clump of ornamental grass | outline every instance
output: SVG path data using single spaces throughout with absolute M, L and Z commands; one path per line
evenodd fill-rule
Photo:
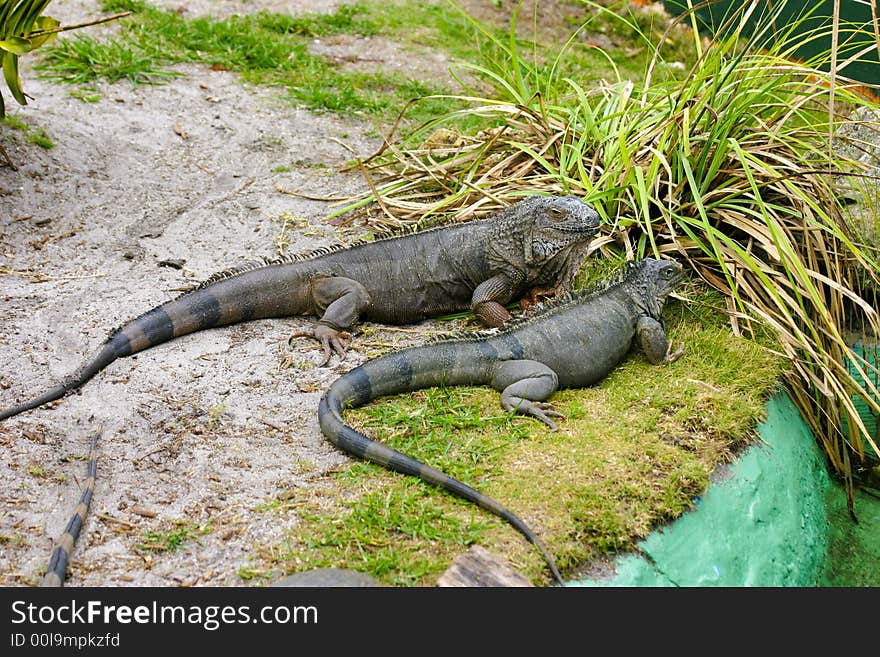
M 357 164 L 369 183 L 369 192 L 349 200 L 334 214 L 347 220 L 364 216 L 377 227 L 415 224 L 440 215 L 463 220 L 501 207 L 528 193 L 578 194 L 595 205 L 603 219 L 603 234 L 595 246 L 609 257 L 673 256 L 688 264 L 695 275 L 722 293 L 733 332 L 750 336 L 771 332 L 774 347 L 790 364 L 784 385 L 851 493 L 852 474 L 866 463 L 869 445 L 876 453 L 878 438 L 869 432 L 857 405 L 879 414 L 876 367 L 852 347 L 851 330 L 876 337 L 880 328 L 876 307 L 878 260 L 847 217 L 833 183 L 841 176 L 865 175 L 831 146 L 831 137 L 853 108 L 873 103 L 861 85 L 838 74 L 846 64 L 866 54 L 841 48 L 851 35 L 835 16 L 832 26 L 798 32 L 800 18 L 780 26 L 776 20 L 785 1 L 759 16 L 758 2 L 745 3 L 727 18 L 712 40 L 700 38 L 693 10 L 670 22 L 667 34 L 692 26 L 692 59 L 679 75 L 670 75 L 661 40 L 640 32 L 637 20 L 586 1 L 588 18 L 559 50 L 547 53 L 516 38 L 516 11 L 507 38 L 472 19 L 483 40 L 482 61 L 461 65 L 483 90 L 452 97 L 460 106 L 399 136 L 392 130 L 379 153 Z M 654 52 L 642 80 L 613 79 L 589 88 L 581 85 L 568 54 L 598 16 L 624 22 Z M 796 61 L 794 44 L 831 38 L 833 48 L 807 61 Z M 484 118 L 484 130 L 464 135 L 455 127 L 477 116 Z M 819 5 L 804 7 L 805 18 Z

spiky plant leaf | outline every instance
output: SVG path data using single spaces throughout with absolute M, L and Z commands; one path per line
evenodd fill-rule
M 21 105 L 25 105 L 27 102 L 22 90 L 21 85 L 18 64 L 18 55 L 11 52 L 4 52 L 3 55 L 2 65 L 4 76 L 7 86 L 12 94 L 14 99 Z
M 18 55 L 24 54 L 31 51 L 34 47 L 29 39 L 12 36 L 0 41 L 0 49 Z

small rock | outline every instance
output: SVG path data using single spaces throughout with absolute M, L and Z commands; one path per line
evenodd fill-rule
M 270 585 L 274 587 L 378 587 L 382 586 L 379 582 L 367 574 L 352 570 L 335 568 L 320 568 L 314 570 L 291 574 Z
M 168 267 L 174 269 L 182 269 L 186 261 L 183 259 L 166 259 L 158 261 L 157 265 L 161 267 Z
M 140 505 L 135 505 L 131 507 L 130 512 L 139 515 L 143 517 L 153 518 L 157 517 L 158 514 L 154 511 Z

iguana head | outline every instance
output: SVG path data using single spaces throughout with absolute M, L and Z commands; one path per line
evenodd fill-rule
M 525 236 L 525 263 L 533 268 L 539 268 L 573 244 L 582 244 L 586 247 L 599 230 L 599 214 L 589 205 L 576 196 L 569 195 L 561 197 L 535 197 L 524 202 L 532 205 L 524 214 L 532 224 Z
M 683 266 L 674 260 L 649 258 L 633 263 L 629 263 L 625 280 L 632 290 L 633 300 L 648 314 L 655 319 L 660 320 L 665 302 L 680 281 L 684 279 L 685 275 Z
M 570 290 L 572 282 L 599 227 L 599 215 L 591 206 L 575 196 L 546 196 L 534 195 L 526 198 L 506 208 L 493 222 L 493 233 L 486 245 L 489 262 L 494 272 L 504 272 L 520 291 L 528 288 L 544 287 L 562 292 Z

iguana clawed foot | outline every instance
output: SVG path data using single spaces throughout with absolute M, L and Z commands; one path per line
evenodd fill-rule
M 539 420 L 548 426 L 553 431 L 557 431 L 559 427 L 551 418 L 564 418 L 564 415 L 554 410 L 551 403 L 547 402 L 540 402 L 523 399 L 517 403 L 509 405 L 502 403 L 506 410 L 524 415 L 529 415 Z
M 549 402 L 532 402 L 532 408 L 528 411 L 530 415 L 535 417 L 549 426 L 551 430 L 556 431 L 558 430 L 558 426 L 550 417 L 559 418 L 564 418 L 564 415 L 554 410 Z
M 351 334 L 346 331 L 340 331 L 328 326 L 319 323 L 312 331 L 298 331 L 293 333 L 288 340 L 288 344 L 292 346 L 292 342 L 294 338 L 303 337 L 318 339 L 321 343 L 325 358 L 318 366 L 325 367 L 329 362 L 334 351 L 339 355 L 340 359 L 344 359 L 348 345 L 345 341 L 351 339 Z
M 685 347 L 684 343 L 680 343 L 677 349 L 673 350 L 673 343 L 670 342 L 669 346 L 668 346 L 666 355 L 664 359 L 667 362 L 674 362 L 680 358 L 685 352 Z
M 558 292 L 558 288 L 533 288 L 530 292 L 519 301 L 520 306 L 522 313 L 531 314 L 535 312 L 538 306 L 546 300 L 557 296 Z

